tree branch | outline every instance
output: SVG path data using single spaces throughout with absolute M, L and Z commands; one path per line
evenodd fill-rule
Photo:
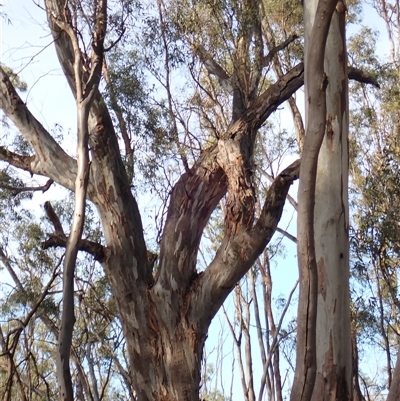
M 221 147 L 213 147 L 203 153 L 193 167 L 178 180 L 172 192 L 162 239 L 160 253 L 160 273 L 158 281 L 162 288 L 166 289 L 175 287 L 184 293 L 196 273 L 197 247 L 200 242 L 203 230 L 209 219 L 210 215 L 227 191 L 227 180 L 223 170 L 217 162 L 217 157 Z M 301 63 L 270 86 L 236 122 L 220 139 L 227 142 L 237 141 L 259 128 L 273 112 L 299 88 L 303 85 L 303 64 Z M 183 259 L 182 254 L 186 255 Z
M 130 183 L 122 160 L 118 142 L 113 123 L 105 102 L 97 89 L 90 109 L 88 123 L 90 136 L 89 140 L 92 158 L 90 171 L 91 177 L 96 177 L 91 182 L 98 188 L 103 189 L 95 194 L 92 199 L 89 185 L 89 196 L 97 206 L 101 217 L 106 240 L 111 252 L 118 253 L 121 246 L 126 246 L 133 250 L 138 266 L 141 266 L 138 277 L 132 277 L 132 282 L 143 281 L 150 285 L 153 280 L 151 268 L 147 258 L 147 251 L 144 239 L 142 222 L 138 207 L 130 189 Z M 55 41 L 56 52 L 68 83 L 75 98 L 77 97 L 74 80 L 74 53 L 72 44 L 68 35 L 60 29 L 55 20 L 65 18 L 64 0 L 45 0 L 48 22 Z M 105 188 L 112 194 L 107 200 L 102 196 L 97 196 Z M 128 232 L 127 227 L 120 224 L 121 220 L 131 222 Z M 83 78 L 87 81 L 88 77 L 86 74 Z
M 39 191 L 46 192 L 54 182 L 51 178 L 44 185 L 40 186 L 33 186 L 29 187 L 27 186 L 19 188 L 18 187 L 14 187 L 7 185 L 0 184 L 0 188 L 8 190 L 13 191 L 12 195 L 14 196 L 22 192 L 26 192 L 33 191 L 31 192 Z
M 240 230 L 246 231 L 253 224 L 255 200 L 252 175 L 254 170 L 252 163 L 252 157 L 257 131 L 279 104 L 288 99 L 303 83 L 303 66 L 301 62 L 289 72 L 283 76 L 254 101 L 252 107 L 247 110 L 243 114 L 218 141 L 218 156 L 217 160 L 227 177 L 228 183 L 227 211 L 225 219 L 225 225 L 227 232 L 236 236 Z
M 191 46 L 193 51 L 199 58 L 201 62 L 203 62 L 209 73 L 216 76 L 223 80 L 227 80 L 231 78 L 227 73 L 213 58 L 210 53 L 205 50 L 204 46 L 197 42 L 192 41 Z
M 361 83 L 370 84 L 374 86 L 380 90 L 380 86 L 378 82 L 374 76 L 362 70 L 352 66 L 348 66 L 348 78 L 357 81 Z
M 100 82 L 104 55 L 104 42 L 106 34 L 107 22 L 107 0 L 99 0 L 97 3 L 98 9 L 96 12 L 95 27 L 93 35 L 91 62 L 91 69 L 90 74 L 84 88 L 83 93 L 86 102 L 91 103 L 98 90 L 98 86 Z
M 83 251 L 93 256 L 95 260 L 101 263 L 105 260 L 105 250 L 103 246 L 96 242 L 85 239 L 80 239 L 78 243 L 78 247 L 80 251 Z M 57 232 L 50 234 L 48 239 L 42 243 L 42 249 L 46 249 L 58 247 L 66 248 L 68 239 L 64 234 Z
M 282 103 L 290 98 L 290 96 L 303 86 L 304 82 L 304 63 L 299 63 L 287 73 L 277 80 L 277 82 L 269 86 L 267 90 L 256 99 L 254 103 L 243 115 L 236 123 L 232 125 L 226 134 L 226 136 L 230 136 L 244 124 L 248 124 L 253 129 L 259 129 L 267 119 Z
M 0 160 L 4 161 L 10 164 L 15 167 L 22 169 L 29 172 L 33 175 L 34 173 L 39 174 L 38 172 L 33 170 L 34 166 L 33 165 L 35 160 L 35 156 L 23 156 L 10 151 L 3 147 L 0 147 Z
M 76 167 L 75 160 L 66 154 L 64 151 L 31 113 L 14 88 L 4 70 L 0 66 L 0 107 L 8 118 L 13 122 L 20 132 L 29 143 L 35 152 L 35 156 L 31 156 L 30 159 L 19 156 L 2 148 L 1 153 L 2 158 L 14 165 L 37 174 L 46 176 L 66 187 L 70 189 L 74 188 L 73 184 L 76 173 Z
M 0 260 L 8 271 L 16 286 L 19 291 L 27 296 L 27 292 L 12 267 L 9 258 L 5 254 L 2 248 L 0 246 Z M 40 313 L 39 317 L 49 331 L 57 339 L 59 335 L 59 331 L 57 327 L 54 323 L 49 317 L 46 313 Z M 73 349 L 72 355 L 75 361 L 76 366 L 78 370 L 78 375 L 83 375 L 82 368 L 75 350 Z M 28 305 L 32 308 L 35 306 L 30 295 L 27 299 L 28 299 Z M 54 271 L 56 272 L 63 258 L 62 256 Z M 1 335 L 1 328 L 0 333 Z
M 49 235 L 49 239 L 43 242 L 42 243 L 42 248 L 47 249 L 53 247 L 62 247 L 66 248 L 68 239 L 64 232 L 62 225 L 50 202 L 48 200 L 44 205 L 45 211 L 48 218 L 53 225 L 55 229 L 55 233 Z M 96 242 L 85 239 L 80 239 L 78 243 L 79 250 L 86 252 L 92 255 L 95 259 L 101 263 L 104 259 L 105 255 L 105 250 L 103 246 Z
M 277 227 L 276 231 L 280 233 L 286 237 L 290 240 L 295 243 L 297 243 L 297 238 L 285 230 L 281 229 L 282 228 Z
M 208 72 L 218 78 L 222 87 L 227 88 L 227 82 L 229 82 L 229 91 L 233 91 L 233 87 L 230 81 L 231 77 L 226 72 L 212 57 L 204 48 L 201 44 L 192 41 L 192 48 L 194 52 L 204 64 Z M 381 88 L 375 77 L 368 73 L 352 66 L 348 66 L 348 78 L 359 82 L 372 85 L 378 88 Z M 269 51 L 269 52 L 263 59 L 262 64 L 264 67 L 269 65 L 276 54 L 287 47 L 287 46 L 300 37 L 297 35 L 293 34 L 286 40 Z
M 65 234 L 61 223 L 50 202 L 48 201 L 44 203 L 44 208 L 48 218 L 53 225 L 57 234 L 62 234 L 65 238 Z
M 280 51 L 284 49 L 291 43 L 297 39 L 299 38 L 299 36 L 294 34 L 290 35 L 285 41 L 271 49 L 267 55 L 263 57 L 263 65 L 264 67 L 268 66 L 271 62 L 274 56 Z
M 82 63 L 82 55 L 77 34 L 77 26 L 73 25 L 70 11 L 67 4 L 64 5 L 63 13 L 59 12 L 59 3 L 46 1 L 48 5 L 52 3 L 53 7 L 50 11 L 52 21 L 68 35 L 73 52 L 73 57 L 69 60 L 73 65 L 75 94 L 77 106 L 77 171 L 75 183 L 75 206 L 70 235 L 67 240 L 63 274 L 63 299 L 61 325 L 58 342 L 57 367 L 57 374 L 60 392 L 60 399 L 64 401 L 73 401 L 73 388 L 69 362 L 71 350 L 73 329 L 75 320 L 74 309 L 74 276 L 77 255 L 82 243 L 82 237 L 85 215 L 85 208 L 90 168 L 88 144 L 89 140 L 89 116 L 93 100 L 98 92 L 98 85 L 100 81 L 104 51 L 103 47 L 107 23 L 107 0 L 98 0 L 94 5 L 95 25 L 92 40 L 92 53 L 90 59 L 91 70 L 89 74 L 85 74 Z
M 198 323 L 200 328 L 205 321 L 210 321 L 238 281 L 254 263 L 270 240 L 275 232 L 282 213 L 288 191 L 291 185 L 299 177 L 300 160 L 296 160 L 278 175 L 268 190 L 261 214 L 254 226 L 234 237 L 225 236 L 220 247 L 213 260 L 196 282 L 196 289 L 192 299 L 189 318 Z M 199 312 L 199 305 L 202 305 L 201 312 Z
M 230 76 L 227 73 L 213 58 L 210 53 L 208 53 L 202 45 L 198 42 L 192 41 L 191 46 L 193 51 L 199 58 L 206 68 L 209 74 L 216 76 L 221 86 L 229 92 L 232 92 L 234 88 L 232 84 Z
M 263 169 L 257 166 L 257 171 L 261 174 L 265 176 L 270 182 L 274 182 L 274 178 Z M 297 203 L 295 199 L 288 193 L 287 198 L 289 202 L 293 207 L 297 212 Z

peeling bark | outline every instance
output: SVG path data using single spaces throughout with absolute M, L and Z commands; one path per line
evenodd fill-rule
M 189 317 L 199 321 L 201 325 L 208 324 L 240 278 L 248 271 L 268 243 L 275 231 L 283 210 L 286 196 L 291 184 L 298 178 L 300 165 L 299 159 L 279 174 L 269 189 L 259 218 L 252 228 L 243 230 L 234 237 L 226 235 L 214 259 L 199 278 L 193 295 L 195 303 L 191 308 Z M 202 305 L 201 309 L 194 308 L 195 304 Z
M 352 327 L 351 333 L 352 353 L 352 369 L 353 391 L 353 401 L 366 401 L 362 394 L 359 381 L 359 358 L 358 354 L 357 335 L 356 327 Z M 352 321 L 354 318 L 352 316 Z
M 71 75 L 69 76 L 70 84 L 73 88 L 77 107 L 77 169 L 74 188 L 75 196 L 75 205 L 69 238 L 67 239 L 63 273 L 63 298 L 61 322 L 58 340 L 58 353 L 56 357 L 57 374 L 60 392 L 59 397 L 60 401 L 74 401 L 72 378 L 70 370 L 70 357 L 72 342 L 73 329 L 75 321 L 74 308 L 74 275 L 77 257 L 80 247 L 85 217 L 86 196 L 88 187 L 90 165 L 89 160 L 89 114 L 98 89 L 102 69 L 104 48 L 103 48 L 107 25 L 107 0 L 99 0 L 94 6 L 95 19 L 92 43 L 92 51 L 90 57 L 90 71 L 84 72 L 82 61 L 82 54 L 77 33 L 77 28 L 71 18 L 71 12 L 67 3 L 63 5 L 46 1 L 49 19 L 58 29 L 58 35 L 63 35 L 69 46 L 70 53 L 69 66 Z
M 279 220 L 290 184 L 298 177 L 299 162 L 295 163 L 279 175 L 271 187 L 261 216 L 254 228 L 250 227 L 232 242 L 226 238 L 230 248 L 223 245 L 215 261 L 202 275 L 198 276 L 195 269 L 196 254 L 202 231 L 213 209 L 226 192 L 227 188 L 225 173 L 217 162 L 218 148 L 208 149 L 189 172 L 184 174 L 173 189 L 160 252 L 160 274 L 155 284 L 151 276 L 151 269 L 143 239 L 143 231 L 136 203 L 131 193 L 118 149 L 116 140 L 106 112 L 95 97 L 88 122 L 91 128 L 92 162 L 88 195 L 98 208 L 107 243 L 102 264 L 109 278 L 118 307 L 126 338 L 131 370 L 131 378 L 138 397 L 143 400 L 175 399 L 184 400 L 194 400 L 198 398 L 199 374 L 202 351 L 209 323 L 224 300 L 240 277 L 246 272 L 272 236 Z M 231 129 L 226 133 L 226 137 L 234 137 L 239 133 L 258 126 L 289 96 L 302 84 L 302 65 L 270 87 Z M 51 168 L 40 159 L 40 154 L 37 158 L 47 169 Z M 219 257 L 225 254 L 233 257 L 228 259 Z M 94 116 L 99 123 L 93 126 Z M 55 175 L 55 182 L 62 176 Z M 51 158 L 57 158 L 57 154 L 51 154 Z

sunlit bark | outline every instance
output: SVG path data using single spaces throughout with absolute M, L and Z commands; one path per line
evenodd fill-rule
M 326 91 L 327 112 L 325 137 L 319 153 L 316 187 L 315 214 L 314 225 L 317 269 L 318 273 L 318 287 L 316 359 L 317 375 L 312 400 L 317 401 L 334 399 L 344 401 L 352 398 L 352 375 L 349 278 L 349 250 L 348 167 L 349 163 L 348 142 L 348 98 L 347 55 L 345 33 L 345 6 L 340 0 L 333 15 L 325 50 L 325 69 L 328 79 L 328 85 Z
M 328 79 L 324 70 L 324 61 L 326 41 L 332 16 L 337 2 L 336 0 L 326 1 L 309 0 L 304 2 L 304 17 L 306 26 L 305 77 L 306 101 L 306 134 L 302 156 L 298 197 L 298 256 L 300 285 L 299 296 L 296 354 L 297 355 L 295 375 L 291 395 L 291 401 L 309 401 L 313 393 L 317 369 L 316 336 L 318 279 L 314 226 L 317 168 L 318 156 L 325 132 L 326 120 L 326 88 L 328 84 Z

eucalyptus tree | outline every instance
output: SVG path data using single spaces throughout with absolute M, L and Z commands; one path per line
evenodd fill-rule
M 76 158 L 70 156 L 32 113 L 19 95 L 8 72 L 0 68 L 0 107 L 24 140 L 25 148 L 0 146 L 0 160 L 14 168 L 45 177 L 74 193 L 75 204 L 71 227 L 67 235 L 57 213 L 48 204 L 45 211 L 54 231 L 44 243 L 45 248 L 57 247 L 66 248 L 63 260 L 62 311 L 59 330 L 52 331 L 59 338 L 56 352 L 58 393 L 61 400 L 100 398 L 87 383 L 99 377 L 89 371 L 88 380 L 79 372 L 86 364 L 75 363 L 74 330 L 85 332 L 84 307 L 75 317 L 76 305 L 74 299 L 87 291 L 79 287 L 84 280 L 85 270 L 77 270 L 77 253 L 82 251 L 92 255 L 102 266 L 115 303 L 109 330 L 114 329 L 118 317 L 124 333 L 127 368 L 118 363 L 130 397 L 142 400 L 198 400 L 202 353 L 210 322 L 226 298 L 262 253 L 276 230 L 290 185 L 299 177 L 300 160 L 293 162 L 274 178 L 257 212 L 255 191 L 256 171 L 254 152 L 259 130 L 274 111 L 303 85 L 303 66 L 300 53 L 273 65 L 278 78 L 274 82 L 266 75 L 273 57 L 296 40 L 298 33 L 278 19 L 268 19 L 269 2 L 157 2 L 147 15 L 135 1 L 44 0 L 44 8 L 60 66 L 76 101 L 77 116 Z M 298 239 L 312 239 L 313 213 L 316 160 L 325 130 L 325 80 L 323 70 L 325 42 L 336 0 L 318 5 L 324 19 L 321 27 L 314 24 L 311 51 L 306 56 L 309 74 L 318 73 L 317 81 L 309 80 L 308 94 L 321 97 L 321 103 L 312 103 L 323 110 L 309 111 L 309 133 L 306 137 L 301 185 L 309 184 L 311 198 L 301 197 L 301 215 L 307 222 L 298 224 L 307 230 Z M 307 310 L 312 314 L 299 320 L 298 365 L 293 393 L 294 399 L 310 399 L 317 370 L 315 340 L 317 311 L 316 262 L 312 254 L 311 266 L 301 265 L 302 292 L 311 272 L 311 304 L 300 294 L 300 312 Z M 160 234 L 157 255 L 148 250 L 135 186 L 145 177 L 146 163 L 171 173 L 174 182 L 170 185 L 164 223 Z M 129 49 L 130 64 L 121 55 L 129 44 L 126 32 L 141 37 L 141 60 L 163 89 L 166 99 L 153 108 L 145 101 L 149 95 L 140 83 L 129 79 L 140 47 Z M 224 209 L 223 234 L 208 265 L 201 272 L 198 262 L 198 252 L 204 229 L 221 201 Z M 144 141 L 151 137 L 154 146 L 160 145 L 152 160 L 142 159 L 142 177 L 136 169 L 140 156 L 136 149 L 138 118 L 145 116 Z M 104 242 L 94 238 L 83 238 L 86 200 L 97 210 Z M 184 102 L 186 108 L 179 109 L 177 98 L 172 96 L 185 65 L 194 88 L 191 102 Z M 273 27 L 278 25 L 282 42 L 274 43 Z M 18 383 L 22 392 L 24 385 L 16 374 L 7 383 Z M 304 138 L 301 125 L 297 119 L 299 146 Z M 298 249 L 313 253 L 312 245 L 303 243 Z M 196 113 L 198 127 L 186 117 Z M 293 114 L 298 117 L 298 108 L 292 101 L 290 105 Z M 312 133 L 318 127 L 318 147 Z M 183 8 L 189 15 L 185 18 L 179 16 Z M 124 63 L 124 71 L 117 69 L 118 63 Z M 346 66 L 340 78 L 346 81 Z M 160 116 L 164 119 L 162 125 L 156 121 Z M 352 70 L 354 75 L 360 77 L 360 71 Z M 12 369 L 13 355 L 8 353 Z M 87 340 L 89 354 L 92 342 Z M 130 29 L 136 20 L 135 32 Z M 78 373 L 71 372 L 71 365 Z
M 349 241 L 348 237 L 349 221 L 348 196 L 348 93 L 347 54 L 345 32 L 345 17 L 346 7 L 344 3 L 335 1 L 330 2 L 306 1 L 304 5 L 305 35 L 306 136 L 302 157 L 301 177 L 299 187 L 298 247 L 300 276 L 300 292 L 298 320 L 297 362 L 292 400 L 316 400 L 327 399 L 333 395 L 337 399 L 344 400 L 352 397 L 352 378 L 349 277 Z
M 303 68 L 300 64 L 258 95 L 258 87 L 264 68 L 262 42 L 256 41 L 257 58 L 252 58 L 254 27 L 259 25 L 255 5 L 244 4 L 244 13 L 248 18 L 238 19 L 239 29 L 232 41 L 232 58 L 236 60 L 228 74 L 221 66 L 218 70 L 233 87 L 232 121 L 216 141 L 203 144 L 201 154 L 187 166 L 172 189 L 160 245 L 157 274 L 145 243 L 141 216 L 124 166 L 112 117 L 98 88 L 106 48 L 112 46 L 107 40 L 108 5 L 106 1 L 86 3 L 46 0 L 45 5 L 49 26 L 62 69 L 76 100 L 78 115 L 77 159 L 71 158 L 29 110 L 18 94 L 5 72 L 1 70 L 1 108 L 30 145 L 30 154 L 25 156 L 1 147 L 1 159 L 13 166 L 46 177 L 75 192 L 75 214 L 69 237 L 63 236 L 59 224 L 54 224 L 54 245 L 66 247 L 63 275 L 63 311 L 58 343 L 57 361 L 60 399 L 73 400 L 73 385 L 69 366 L 74 317 L 74 263 L 78 249 L 91 252 L 102 265 L 109 281 L 124 331 L 132 381 L 136 396 L 140 399 L 198 399 L 201 356 L 210 321 L 237 282 L 252 265 L 272 236 L 280 217 L 288 189 L 298 175 L 299 161 L 293 163 L 277 177 L 267 193 L 260 216 L 254 216 L 254 201 L 252 156 L 257 130 L 277 107 L 302 85 Z M 197 254 L 202 232 L 213 210 L 226 194 L 226 213 L 224 238 L 210 265 L 201 274 L 196 270 Z M 95 206 L 100 218 L 106 245 L 90 243 L 81 238 L 86 196 Z M 218 64 L 208 57 L 213 67 Z

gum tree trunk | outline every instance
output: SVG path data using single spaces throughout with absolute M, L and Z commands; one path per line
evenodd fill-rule
M 316 352 L 317 374 L 312 400 L 317 401 L 329 400 L 348 401 L 352 395 L 352 374 L 349 277 L 349 244 L 348 167 L 349 163 L 348 144 L 348 97 L 347 56 L 345 32 L 345 5 L 339 1 L 332 18 L 325 53 L 325 71 L 328 77 L 328 84 L 326 94 L 327 110 L 326 133 L 319 153 L 316 188 L 315 221 L 316 254 L 318 278 L 317 333 Z
M 314 221 L 318 156 L 325 132 L 326 120 L 326 89 L 328 81 L 324 68 L 325 47 L 331 19 L 336 5 L 336 0 L 315 1 L 311 0 L 304 2 L 304 19 L 309 22 L 306 26 L 306 33 L 307 43 L 305 55 L 306 124 L 306 135 L 303 148 L 298 195 L 298 230 L 297 241 L 299 272 L 299 296 L 297 328 L 296 359 L 295 375 L 291 395 L 291 401 L 309 401 L 313 393 L 317 368 L 316 363 L 316 334 L 318 277 L 314 229 Z
M 78 87 L 83 85 L 84 91 L 93 93 L 81 130 L 87 136 L 90 165 L 86 197 L 96 206 L 102 225 L 106 246 L 76 237 L 78 250 L 91 253 L 103 266 L 115 298 L 125 336 L 132 390 L 140 401 L 196 401 L 199 397 L 200 369 L 203 346 L 210 322 L 228 295 L 260 255 L 276 230 L 290 185 L 299 177 L 300 162 L 296 161 L 277 176 L 266 194 L 261 213 L 256 215 L 253 182 L 253 154 L 257 131 L 277 108 L 302 86 L 306 74 L 308 99 L 308 121 L 302 161 L 299 195 L 299 234 L 300 286 L 299 327 L 296 373 L 292 401 L 309 401 L 314 392 L 314 400 L 325 399 L 329 391 L 342 395 L 350 392 L 347 377 L 351 372 L 345 363 L 348 298 L 347 204 L 347 152 L 347 139 L 343 137 L 347 122 L 347 90 L 344 36 L 338 38 L 339 48 L 329 45 L 333 70 L 324 75 L 325 43 L 337 0 L 319 1 L 316 13 L 319 23 L 312 26 L 310 51 L 306 55 L 306 73 L 301 62 L 258 95 L 263 63 L 249 72 L 246 66 L 246 52 L 256 30 L 251 24 L 243 26 L 235 56 L 238 62 L 232 77 L 218 65 L 204 49 L 195 45 L 195 52 L 211 74 L 216 76 L 220 82 L 234 85 L 232 100 L 232 122 L 226 132 L 221 132 L 214 145 L 206 148 L 178 180 L 172 189 L 160 246 L 157 274 L 153 271 L 153 264 L 146 247 L 141 217 L 122 158 L 114 125 L 105 101 L 91 78 L 98 74 L 88 74 L 79 46 L 75 19 L 71 18 L 76 2 L 60 0 L 45 0 L 48 21 L 61 67 L 74 96 L 79 101 Z M 32 147 L 32 154 L 25 157 L 0 146 L 0 159 L 31 173 L 45 176 L 74 192 L 78 171 L 77 160 L 68 155 L 29 110 L 16 91 L 5 72 L 0 68 L 0 107 Z M 196 269 L 197 255 L 204 227 L 221 199 L 227 196 L 224 239 L 211 262 L 201 274 Z M 66 246 L 67 237 L 51 218 L 55 229 L 48 246 Z M 316 177 L 318 202 L 324 206 L 323 212 L 317 212 L 316 237 L 325 240 L 314 248 L 314 210 Z M 317 174 L 318 155 L 328 121 L 325 157 L 327 166 Z M 338 10 L 335 24 L 342 28 L 343 12 Z M 93 41 L 95 53 L 104 50 L 101 42 Z M 326 113 L 326 87 L 332 102 Z M 253 8 L 250 20 L 257 22 L 258 12 Z M 258 46 L 259 58 L 264 59 L 262 42 Z M 319 215 L 328 216 L 327 203 L 331 214 L 324 223 Z M 327 378 L 328 387 L 320 388 Z M 316 319 L 320 328 L 316 331 Z
M 106 246 L 77 238 L 78 249 L 91 253 L 102 265 L 110 283 L 124 331 L 132 390 L 140 401 L 194 401 L 199 400 L 200 371 L 203 346 L 210 322 L 235 285 L 254 263 L 273 235 L 281 216 L 290 185 L 298 178 L 300 161 L 296 161 L 281 172 L 270 186 L 261 213 L 255 217 L 252 169 L 253 150 L 258 129 L 277 108 L 303 85 L 303 66 L 301 62 L 258 96 L 256 91 L 247 103 L 240 102 L 240 97 L 234 95 L 232 100 L 234 112 L 231 125 L 220 137 L 215 146 L 208 147 L 177 181 L 171 192 L 166 220 L 160 245 L 157 274 L 153 270 L 153 264 L 146 247 L 141 217 L 121 156 L 117 136 L 110 113 L 101 94 L 95 89 L 84 128 L 88 135 L 91 162 L 86 197 L 96 206 L 101 222 Z M 0 107 L 31 145 L 33 155 L 24 157 L 0 147 L 0 159 L 29 172 L 46 176 L 74 192 L 78 168 L 76 160 L 69 156 L 31 113 L 4 72 L 0 67 Z M 90 76 L 82 63 L 81 54 L 74 43 L 76 28 L 70 14 L 75 3 L 61 0 L 45 0 L 48 21 L 61 67 L 73 94 L 78 101 L 80 97 L 76 89 L 82 86 L 89 92 Z M 227 196 L 227 217 L 225 221 L 225 235 L 213 260 L 201 274 L 196 271 L 197 255 L 203 231 L 213 211 L 224 196 Z M 66 246 L 67 239 L 55 220 L 50 218 L 56 230 L 48 242 L 48 246 Z M 253 31 L 251 27 L 244 34 L 250 40 Z M 228 76 L 216 68 L 223 80 Z M 67 399 L 73 398 L 73 391 L 68 391 Z M 69 378 L 61 372 L 63 382 Z M 68 348 L 64 354 L 69 359 Z M 246 50 L 245 42 L 241 49 Z
M 305 55 L 306 131 L 300 174 L 298 211 L 298 245 L 300 284 L 296 373 L 290 400 L 314 401 L 331 400 L 346 401 L 352 398 L 349 286 L 348 200 L 348 106 L 347 57 L 345 41 L 345 5 L 340 1 L 309 0 L 304 2 L 305 38 L 306 42 Z
M 349 224 L 348 193 L 348 101 L 347 56 L 345 33 L 345 5 L 339 1 L 333 14 L 326 44 L 324 67 L 328 82 L 326 90 L 326 128 L 324 140 L 319 153 L 316 186 L 314 226 L 315 234 L 315 250 L 318 278 L 316 336 L 316 378 L 312 397 L 313 401 L 331 400 L 346 401 L 352 398 L 352 375 L 349 276 L 349 249 L 348 228 Z M 305 12 L 311 14 L 304 19 L 307 25 L 313 20 L 312 7 L 307 7 Z

